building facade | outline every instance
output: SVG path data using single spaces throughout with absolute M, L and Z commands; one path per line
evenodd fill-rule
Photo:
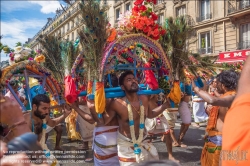
M 165 19 L 170 16 L 175 17 L 185 15 L 188 25 L 194 29 L 193 33 L 188 40 L 188 50 L 193 53 L 198 53 L 202 55 L 216 56 L 223 52 L 246 49 L 250 49 L 250 0 L 216 0 L 218 1 L 210 0 L 158 0 L 156 5 L 154 6 L 154 10 L 158 15 L 158 23 L 163 24 Z M 36 39 L 39 34 L 60 35 L 64 39 L 74 41 L 78 35 L 77 34 L 77 29 L 81 26 L 80 23 L 79 7 L 77 6 L 78 2 L 76 0 L 71 7 L 65 7 L 65 11 L 58 11 L 56 17 L 49 20 L 46 26 L 32 39 L 29 42 L 32 48 L 36 49 L 40 47 L 40 46 Z M 102 2 L 102 4 L 107 6 L 106 13 L 112 26 L 117 27 L 117 20 L 120 14 L 132 9 L 134 0 L 122 0 L 106 1 L 108 0 Z

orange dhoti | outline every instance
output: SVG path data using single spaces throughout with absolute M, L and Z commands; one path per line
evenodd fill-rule
M 210 138 L 217 137 L 219 137 L 221 141 L 222 139 L 222 137 L 220 132 L 214 131 L 210 131 L 207 136 L 205 144 L 202 151 L 201 158 L 201 165 L 204 166 L 219 166 L 220 156 L 221 148 L 222 150 L 221 144 L 217 144 L 211 141 Z

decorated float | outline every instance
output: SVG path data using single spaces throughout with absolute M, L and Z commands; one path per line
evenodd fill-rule
M 163 78 L 172 73 L 172 68 L 168 58 L 158 41 L 162 34 L 167 32 L 159 25 L 155 22 L 157 19 L 157 15 L 152 10 L 153 1 L 146 1 L 148 7 L 136 3 L 134 9 L 119 18 L 124 18 L 118 21 L 119 26 L 118 29 L 111 28 L 104 14 L 104 8 L 100 7 L 95 7 L 100 4 L 94 1 L 90 1 L 87 3 L 83 3 L 80 5 L 85 26 L 84 29 L 78 32 L 80 37 L 80 43 L 84 51 L 77 57 L 70 74 L 74 77 L 77 85 L 77 73 L 79 66 L 84 66 L 85 76 L 88 82 L 86 91 L 82 91 L 78 93 L 81 97 L 87 95 L 89 99 L 95 100 L 96 110 L 100 117 L 104 110 L 105 106 L 105 99 L 108 98 L 124 97 L 126 95 L 120 87 L 113 87 L 111 79 L 112 76 L 118 76 L 122 71 L 129 70 L 133 71 L 135 76 L 139 80 L 140 86 L 139 95 L 145 95 L 160 94 L 164 90 L 159 88 L 158 79 Z M 104 88 L 104 80 L 106 80 L 109 88 Z M 146 14 L 142 17 L 140 15 L 141 11 Z M 98 38 L 97 36 L 102 36 L 102 38 Z M 148 27 L 148 29 L 142 28 L 144 27 Z
M 2 75 L 0 83 L 2 87 L 7 87 L 20 105 L 23 111 L 27 111 L 26 107 L 23 104 L 9 83 L 9 81 L 14 79 L 16 80 L 20 80 L 24 86 L 23 87 L 25 90 L 29 106 L 29 108 L 32 108 L 31 103 L 32 103 L 32 99 L 36 94 L 45 93 L 49 95 L 53 102 L 52 105 L 59 105 L 64 103 L 63 96 L 64 89 L 53 76 L 52 72 L 42 65 L 45 60 L 45 56 L 41 54 L 33 55 L 31 54 L 31 50 L 27 48 L 23 48 L 19 46 L 14 50 L 18 50 L 20 49 L 19 53 L 15 52 L 11 52 L 9 55 L 11 60 L 9 60 L 11 65 L 6 67 L 2 71 Z M 24 52 L 21 50 L 25 50 L 25 54 L 21 54 Z

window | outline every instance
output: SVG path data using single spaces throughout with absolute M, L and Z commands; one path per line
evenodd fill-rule
M 199 37 L 199 49 L 200 47 L 199 52 L 199 53 L 203 54 L 212 53 L 211 40 L 210 32 L 204 32 L 206 33 L 201 33 Z
M 67 25 L 67 31 L 70 29 L 69 22 Z
M 186 6 L 183 6 L 176 8 L 176 17 L 182 16 L 186 14 Z
M 116 15 L 115 19 L 117 23 L 118 22 L 117 18 L 118 19 L 120 15 L 120 8 L 119 8 L 117 9 L 116 9 L 115 13 L 116 11 L 115 17 Z
M 157 5 L 163 3 L 164 0 L 157 0 Z
M 164 21 L 164 15 L 163 14 L 159 14 L 158 17 L 157 23 L 160 25 L 163 25 Z
M 250 7 L 250 0 L 241 0 L 240 3 L 240 8 L 243 9 Z
M 72 41 L 74 41 L 74 32 L 72 32 Z
M 67 39 L 69 42 L 69 35 L 67 35 Z
M 201 4 L 200 11 L 200 21 L 207 20 L 205 19 L 210 19 L 210 14 L 211 16 L 210 11 L 210 0 L 203 0 L 201 1 L 200 2 L 200 6 Z
M 130 11 L 131 9 L 131 3 L 127 3 L 125 7 L 127 7 L 125 9 L 127 10 L 125 11 Z
M 239 48 L 242 49 L 250 48 L 250 23 L 245 24 L 241 25 L 240 30 L 240 39 Z

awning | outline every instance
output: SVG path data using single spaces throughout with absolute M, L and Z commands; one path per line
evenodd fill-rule
M 238 62 L 246 60 L 247 56 L 250 55 L 250 49 L 246 50 L 241 50 L 226 52 L 219 53 L 219 57 L 217 61 L 214 63 L 231 63 Z

